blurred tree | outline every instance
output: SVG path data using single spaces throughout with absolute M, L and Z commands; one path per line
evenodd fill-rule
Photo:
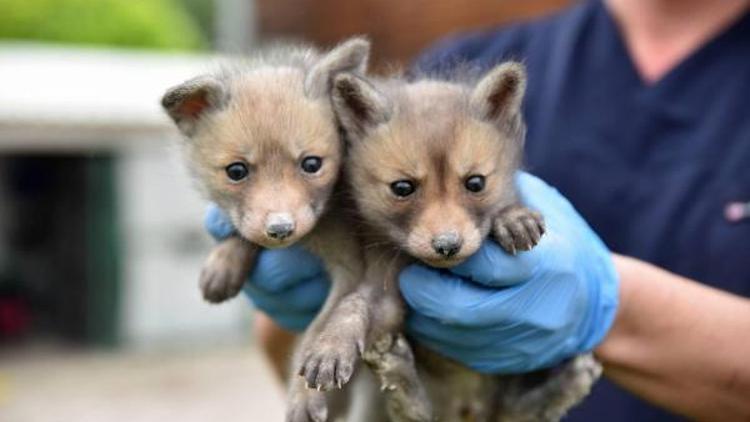
M 67 43 L 178 50 L 186 50 L 204 48 L 208 45 L 201 33 L 200 28 L 185 9 L 184 4 L 176 0 L 0 0 L 0 39 L 8 39 L 46 41 Z
M 212 40 L 215 33 L 215 0 L 179 0 L 188 12 L 194 19 L 202 31 L 205 40 Z

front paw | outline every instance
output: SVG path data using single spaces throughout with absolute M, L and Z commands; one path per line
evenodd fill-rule
M 493 222 L 493 235 L 497 241 L 506 252 L 515 255 L 517 251 L 526 251 L 532 249 L 540 240 L 545 231 L 545 226 L 543 218 L 538 212 L 529 209 L 522 206 L 512 206 L 502 210 L 495 218 Z
M 205 300 L 212 303 L 220 303 L 237 295 L 243 286 L 253 262 L 255 247 L 247 242 L 238 238 L 230 238 L 217 245 L 211 252 L 205 263 L 200 276 L 199 285 Z
M 289 400 L 286 418 L 286 422 L 323 422 L 327 420 L 327 415 L 328 411 L 324 393 L 315 391 L 306 391 L 294 395 Z
M 340 332 L 333 334 L 323 333 L 316 341 L 312 343 L 304 354 L 303 363 L 299 371 L 299 375 L 305 378 L 308 388 L 324 391 L 330 390 L 335 387 L 340 388 L 351 379 L 364 344 L 364 329 L 357 333 Z
M 203 268 L 200 277 L 200 286 L 204 299 L 212 303 L 220 303 L 237 295 L 241 289 L 246 274 L 241 274 L 237 271 L 230 268 L 212 265 L 208 265 Z

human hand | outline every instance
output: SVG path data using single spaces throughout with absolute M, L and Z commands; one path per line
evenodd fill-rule
M 265 313 L 279 325 L 289 330 L 296 331 L 303 331 L 314 318 L 326 299 L 330 285 L 327 275 L 319 259 L 298 245 L 294 245 L 281 249 L 262 249 L 258 255 L 254 266 L 242 290 L 257 307 Z M 216 205 L 211 205 L 206 214 L 204 223 L 207 230 L 215 239 L 221 240 L 237 233 L 228 218 Z
M 524 204 L 544 215 L 546 231 L 539 244 L 530 251 L 511 256 L 493 241 L 486 241 L 477 253 L 461 264 L 446 271 L 415 264 L 406 268 L 400 275 L 401 292 L 411 309 L 407 322 L 408 333 L 427 347 L 481 372 L 490 373 L 521 373 L 552 366 L 578 354 L 591 350 L 602 341 L 612 324 L 618 304 L 618 278 L 608 249 L 566 199 L 556 190 L 537 178 L 525 173 L 518 173 L 516 183 Z

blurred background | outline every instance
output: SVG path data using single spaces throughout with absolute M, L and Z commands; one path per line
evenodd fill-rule
M 201 226 L 205 206 L 179 162 L 176 131 L 158 107 L 159 98 L 166 88 L 212 67 L 218 55 L 245 53 L 271 40 L 308 41 L 327 47 L 352 34 L 368 34 L 374 43 L 375 68 L 394 63 L 406 66 L 426 45 L 450 33 L 492 26 L 549 13 L 569 4 L 568 0 L 139 0 L 0 0 L 0 421 L 161 421 L 171 417 L 186 421 L 239 420 L 280 421 L 283 413 L 282 393 L 253 344 L 251 307 L 244 297 L 218 307 L 203 303 L 197 285 L 198 272 L 211 242 Z

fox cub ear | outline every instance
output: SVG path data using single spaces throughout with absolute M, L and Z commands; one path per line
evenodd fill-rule
M 164 95 L 161 101 L 162 106 L 183 134 L 189 137 L 193 135 L 199 122 L 206 114 L 224 107 L 228 101 L 228 94 L 221 82 L 212 76 L 201 76 L 169 89 Z
M 387 98 L 369 82 L 362 78 L 348 73 L 341 73 L 335 76 L 331 95 L 334 112 L 347 134 L 347 139 L 360 138 L 365 135 L 367 131 L 389 120 L 392 108 Z
M 526 87 L 526 71 L 524 66 L 517 62 L 505 62 L 491 69 L 476 85 L 471 95 L 471 107 L 479 114 L 480 118 L 496 122 L 503 123 L 519 114 Z
M 305 79 L 305 92 L 307 96 L 313 98 L 328 95 L 330 92 L 333 76 L 340 72 L 350 72 L 359 74 L 363 74 L 366 72 L 371 46 L 369 40 L 359 37 L 355 37 L 348 40 L 340 44 L 321 57 L 318 61 L 309 71 Z

